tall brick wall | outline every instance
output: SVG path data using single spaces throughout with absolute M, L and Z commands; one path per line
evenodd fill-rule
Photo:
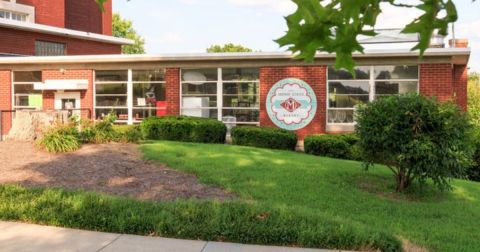
M 65 27 L 65 0 L 17 0 L 17 3 L 33 6 L 35 7 L 35 23 L 41 24 L 63 28 Z
M 316 134 L 325 133 L 326 123 L 326 76 L 327 66 L 310 66 L 306 67 L 294 66 L 288 67 L 264 67 L 260 69 L 260 125 L 265 126 L 276 127 L 269 117 L 266 108 L 266 98 L 271 88 L 279 81 L 286 78 L 297 78 L 303 80 L 311 86 L 317 97 L 317 111 L 315 117 L 309 125 L 303 129 L 297 131 L 297 135 L 301 141 L 304 137 L 311 134 Z
M 62 43 L 66 44 L 66 51 L 67 55 L 81 55 L 104 54 L 121 54 L 121 46 L 112 44 L 77 39 L 44 34 L 31 32 L 22 31 L 4 28 L 0 28 L 0 52 L 5 53 L 28 55 L 35 55 L 35 41 L 38 40 Z
M 455 65 L 454 68 L 454 89 L 456 101 L 457 104 L 466 111 L 467 109 L 468 95 L 467 97 L 468 75 L 468 69 L 466 65 Z
M 90 112 L 86 111 L 82 111 L 82 118 L 86 118 L 90 115 L 92 117 L 94 112 L 93 109 L 94 90 L 93 87 L 93 70 L 66 70 L 62 72 L 58 70 L 44 70 L 42 73 L 42 81 L 49 80 L 85 80 L 85 79 L 89 81 L 88 90 L 66 91 L 64 92 L 80 92 L 81 97 L 81 101 L 80 101 L 82 109 L 90 109 Z M 55 91 L 43 91 L 43 109 L 47 110 L 50 109 L 54 109 Z
M 0 110 L 11 110 L 12 108 L 12 96 L 11 91 L 12 93 L 11 86 L 12 88 L 11 77 L 11 71 L 7 70 L 0 70 Z M 11 126 L 11 118 L 12 114 L 6 112 L 1 115 L 2 132 L 0 132 L 1 135 L 6 135 Z
M 111 35 L 112 33 L 112 25 L 111 21 L 112 13 L 112 1 L 109 1 L 104 5 L 105 11 L 101 12 L 95 0 L 65 0 L 65 28 L 89 32 L 100 34 Z
M 167 114 L 170 115 L 180 115 L 180 69 L 178 68 L 168 68 L 167 67 L 165 76 L 166 86 L 166 92 L 167 110 Z

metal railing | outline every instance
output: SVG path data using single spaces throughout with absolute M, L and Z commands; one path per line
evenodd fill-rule
M 80 112 L 80 116 L 81 118 L 92 119 L 92 110 L 88 108 L 85 108 L 81 109 L 61 110 L 32 110 L 24 109 L 4 110 L 0 110 L 0 142 L 4 140 L 4 133 L 3 135 L 4 127 L 4 115 L 8 113 L 10 117 L 9 122 L 10 127 L 12 127 L 13 121 L 15 117 L 16 112 L 18 111 L 22 111 L 47 112 L 73 112 L 78 111 Z M 86 116 L 83 115 L 82 112 L 87 112 Z

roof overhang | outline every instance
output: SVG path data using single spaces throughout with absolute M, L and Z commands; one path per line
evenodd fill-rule
M 76 68 L 101 69 L 118 67 L 122 68 L 139 68 L 151 66 L 160 67 L 178 67 L 182 68 L 193 67 L 227 67 L 231 66 L 244 67 L 248 67 L 296 65 L 331 65 L 335 63 L 336 55 L 325 53 L 317 53 L 313 62 L 307 62 L 297 59 L 289 52 L 254 52 L 252 53 L 207 53 L 185 54 L 141 55 L 109 55 L 75 56 L 31 57 L 6 57 L 0 58 L 0 67 L 5 66 L 12 69 L 16 66 L 26 68 L 46 68 L 50 67 L 54 68 L 59 67 L 67 69 Z M 470 48 L 433 48 L 427 50 L 422 58 L 417 51 L 411 51 L 407 49 L 385 50 L 365 50 L 365 53 L 355 53 L 354 57 L 358 64 L 375 64 L 379 65 L 386 64 L 409 64 L 438 63 L 467 64 L 471 53 Z
M 50 26 L 44 25 L 28 22 L 23 22 L 12 20 L 0 19 L 0 27 L 12 29 L 39 33 L 59 36 L 86 40 L 99 42 L 112 44 L 125 45 L 133 45 L 134 41 L 127 39 L 110 36 L 99 34 L 80 31 L 69 29 Z

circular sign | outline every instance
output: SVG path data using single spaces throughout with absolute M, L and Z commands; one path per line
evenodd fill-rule
M 312 121 L 315 116 L 317 108 L 317 101 L 316 96 L 312 88 L 305 82 L 299 79 L 291 78 L 284 79 L 276 83 L 269 91 L 266 104 L 268 115 L 275 125 L 283 129 L 290 130 L 292 131 L 301 129 L 305 127 Z

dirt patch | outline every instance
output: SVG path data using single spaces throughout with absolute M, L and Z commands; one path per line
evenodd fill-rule
M 218 199 L 223 200 L 232 198 L 232 195 L 220 189 L 200 184 L 195 176 L 183 173 L 170 169 L 164 165 L 142 160 L 137 144 L 115 144 L 85 145 L 78 151 L 73 153 L 56 155 L 37 150 L 31 142 L 8 142 L 0 142 L 0 184 L 17 184 L 29 187 L 59 187 L 69 189 L 81 189 L 106 193 L 116 195 L 133 197 L 143 200 L 152 200 L 156 201 L 193 198 L 198 199 Z

